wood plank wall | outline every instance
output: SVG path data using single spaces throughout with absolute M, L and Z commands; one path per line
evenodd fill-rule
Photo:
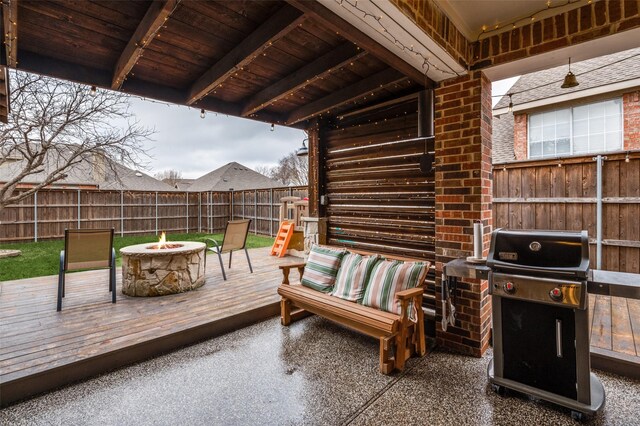
M 516 163 L 503 166 L 494 166 L 494 188 L 493 211 L 495 228 L 571 230 L 587 230 L 590 238 L 590 253 L 591 267 L 596 268 L 596 194 L 597 176 L 596 163 L 591 155 L 560 160 Z M 603 230 L 602 269 L 621 272 L 640 273 L 640 152 L 626 154 L 608 154 L 603 164 Z
M 225 192 L 152 192 L 57 189 L 44 190 L 4 209 L 0 216 L 0 242 L 15 242 L 47 239 L 64 238 L 64 229 L 89 228 L 114 228 L 116 235 L 130 235 L 153 234 L 159 232 L 178 233 L 199 232 L 214 233 L 223 232 L 233 209 L 235 218 L 249 218 L 254 220 L 251 231 L 263 235 L 274 235 L 278 228 L 280 198 L 291 194 L 304 198 L 308 193 L 307 187 L 280 188 Z M 242 206 L 242 197 L 246 200 L 244 210 Z M 257 196 L 258 208 L 256 215 L 255 202 Z

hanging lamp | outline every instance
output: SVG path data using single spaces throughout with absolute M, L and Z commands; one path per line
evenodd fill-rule
M 308 148 L 305 143 L 305 141 L 308 141 L 308 138 L 304 138 L 302 142 L 302 146 L 296 151 L 296 155 L 300 157 L 307 156 L 308 154 Z
M 565 89 L 568 88 L 572 88 L 578 86 L 579 84 L 576 77 L 571 71 L 571 58 L 569 58 L 569 70 L 566 76 L 565 76 L 563 84 L 562 83 L 561 88 Z

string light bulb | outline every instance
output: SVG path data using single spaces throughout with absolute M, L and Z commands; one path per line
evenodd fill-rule
M 89 93 L 92 96 L 96 96 L 97 92 L 97 88 L 94 84 L 93 86 L 91 86 Z
M 275 124 L 273 123 L 271 123 L 270 130 L 272 133 L 275 129 Z
M 514 112 L 513 111 L 512 94 L 508 94 L 509 98 L 508 111 L 510 113 Z
M 627 151 L 625 158 L 625 162 L 628 163 L 630 162 L 630 159 L 629 154 Z
M 205 110 L 203 109 L 201 109 L 200 112 L 200 118 L 203 119 L 205 118 L 206 114 Z

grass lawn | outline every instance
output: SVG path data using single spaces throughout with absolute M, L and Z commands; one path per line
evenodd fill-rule
M 20 256 L 0 259 L 0 281 L 3 281 L 58 274 L 60 251 L 64 249 L 64 240 L 51 241 L 5 244 L 0 244 L 0 249 L 14 249 L 23 251 Z M 119 249 L 125 246 L 158 241 L 158 237 L 154 235 L 142 236 L 114 237 L 114 246 L 116 250 L 117 264 L 120 265 L 120 258 Z M 169 241 L 202 241 L 206 237 L 213 237 L 209 234 L 193 233 L 189 234 L 170 234 L 166 236 Z M 247 241 L 247 248 L 270 247 L 275 239 L 269 237 L 249 235 Z M 222 239 L 222 234 L 216 234 L 212 236 L 220 243 Z

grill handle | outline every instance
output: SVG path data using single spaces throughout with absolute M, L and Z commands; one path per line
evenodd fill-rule
M 562 350 L 562 321 L 558 319 L 556 319 L 556 354 L 558 358 L 562 358 L 563 357 Z

